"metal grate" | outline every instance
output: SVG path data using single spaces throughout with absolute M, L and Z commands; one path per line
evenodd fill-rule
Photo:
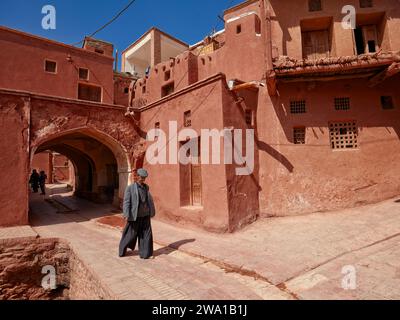
M 290 104 L 290 112 L 294 114 L 305 113 L 306 113 L 306 104 L 305 100 L 301 100 L 299 101 L 291 101 Z
M 373 7 L 373 0 L 360 0 L 360 7 L 362 8 L 366 8 Z
M 346 97 L 342 97 L 338 98 L 335 98 L 334 100 L 335 110 L 349 110 L 350 108 L 350 98 Z
M 312 12 L 317 11 L 321 11 L 322 9 L 322 7 L 321 0 L 309 0 L 308 3 L 309 7 L 309 11 Z
M 381 96 L 381 104 L 383 109 L 386 110 L 394 109 L 394 105 L 392 96 Z
M 293 129 L 293 132 L 294 144 L 305 144 L 305 134 L 306 132 L 305 127 L 297 127 Z
M 358 131 L 356 121 L 352 121 L 340 122 L 329 122 L 330 137 L 331 145 L 332 149 L 354 149 L 358 148 Z

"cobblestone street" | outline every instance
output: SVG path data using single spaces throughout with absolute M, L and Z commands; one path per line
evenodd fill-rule
M 120 215 L 109 205 L 98 205 L 72 197 L 68 194 L 61 194 L 53 197 L 59 205 L 38 195 L 33 196 L 31 202 L 31 218 L 32 228 L 24 227 L 0 229 L 0 238 L 30 236 L 37 233 L 40 237 L 65 239 L 86 266 L 93 272 L 116 299 L 300 299 L 400 299 L 400 203 L 396 198 L 379 204 L 329 213 L 322 213 L 293 217 L 262 219 L 237 233 L 218 235 L 190 228 L 181 228 L 153 219 L 155 250 L 154 259 L 142 260 L 137 256 L 137 249 L 123 258 L 118 257 L 117 250 L 121 232 L 117 224 L 123 224 Z M 345 276 L 342 272 L 344 266 L 354 266 L 356 289 L 346 291 L 342 286 L 342 281 Z M 60 207 L 71 208 L 71 212 L 60 213 Z

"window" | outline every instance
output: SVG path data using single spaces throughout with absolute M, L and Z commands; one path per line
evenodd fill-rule
M 45 60 L 45 71 L 51 73 L 56 73 L 57 71 L 57 63 L 53 61 L 47 60 Z
M 321 11 L 322 9 L 322 7 L 321 0 L 310 0 L 308 1 L 309 11 L 312 12 L 317 11 Z
M 305 127 L 295 127 L 293 130 L 293 138 L 294 144 L 305 144 Z
M 171 74 L 170 70 L 169 70 L 165 72 L 164 77 L 164 81 L 168 81 L 170 79 L 171 75 Z
M 191 111 L 186 111 L 184 114 L 184 127 L 190 127 L 191 125 Z
M 242 29 L 241 25 L 240 24 L 236 26 L 236 33 L 239 34 L 241 33 Z
M 290 112 L 293 114 L 306 113 L 306 104 L 305 100 L 302 100 L 298 101 L 291 101 L 290 104 Z
M 146 92 L 146 86 L 143 86 L 142 89 L 142 94 L 145 94 Z
M 392 96 L 381 96 L 381 104 L 383 109 L 385 110 L 394 109 L 394 105 Z
M 332 149 L 354 149 L 358 148 L 358 130 L 356 125 L 356 121 L 348 121 L 344 122 L 333 122 L 329 123 L 330 139 Z
M 259 17 L 257 16 L 256 15 L 255 26 L 255 33 L 257 34 L 261 34 L 261 21 Z
M 162 97 L 165 97 L 173 93 L 174 91 L 174 83 L 169 83 L 171 84 L 168 84 L 162 87 Z
M 84 80 L 89 80 L 89 70 L 85 68 L 79 68 L 79 79 Z
M 124 89 L 124 93 L 127 94 L 129 93 L 129 87 L 125 87 Z
M 160 134 L 160 122 L 156 122 L 154 127 L 155 129 L 155 139 L 157 140 Z
M 101 102 L 102 98 L 102 89 L 101 87 L 84 84 L 80 83 L 78 86 L 78 99 L 83 100 L 98 102 Z
M 96 48 L 95 51 L 95 52 L 100 54 L 104 54 L 104 50 Z
M 329 57 L 330 53 L 329 36 L 329 30 L 323 30 L 321 31 L 314 31 L 302 32 L 303 57 L 307 59 L 314 60 L 321 58 Z
M 335 110 L 349 110 L 350 108 L 350 98 L 346 97 L 343 97 L 339 98 L 335 98 L 334 100 Z
M 366 53 L 373 53 L 379 51 L 379 46 L 377 33 L 377 29 L 376 25 L 366 25 L 364 26 L 359 26 L 354 30 L 355 44 L 357 55 L 360 55 Z
M 360 0 L 360 8 L 366 8 L 373 7 L 373 1 L 371 0 Z

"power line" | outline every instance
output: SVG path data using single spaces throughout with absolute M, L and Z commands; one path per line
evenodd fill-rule
M 116 16 L 115 16 L 108 22 L 104 25 L 88 36 L 89 38 L 92 37 L 104 29 L 111 24 L 116 20 L 127 10 L 133 5 L 136 0 L 131 0 L 123 9 L 118 12 Z M 82 40 L 78 42 L 73 44 L 74 46 L 82 43 L 85 40 Z

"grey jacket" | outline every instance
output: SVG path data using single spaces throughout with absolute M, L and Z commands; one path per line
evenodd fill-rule
M 137 183 L 133 183 L 126 188 L 124 196 L 123 207 L 123 215 L 129 220 L 127 221 L 133 222 L 137 220 L 138 209 L 139 205 L 139 199 L 138 188 Z M 155 216 L 155 209 L 154 202 L 149 190 L 148 191 L 148 203 L 150 210 L 150 216 L 153 217 Z

